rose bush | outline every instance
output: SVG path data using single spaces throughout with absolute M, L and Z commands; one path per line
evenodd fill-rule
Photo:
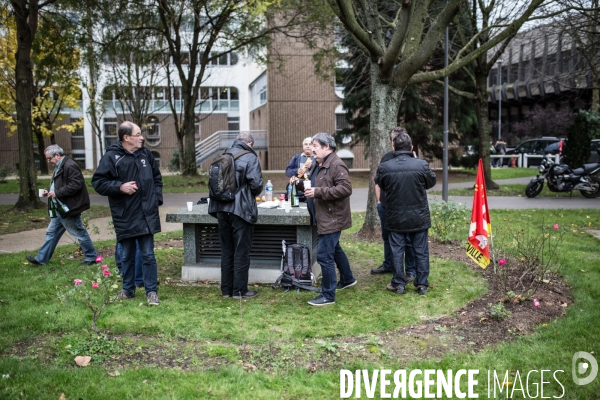
M 73 280 L 73 286 L 65 292 L 60 292 L 56 295 L 62 303 L 67 303 L 72 301 L 80 303 L 84 305 L 91 311 L 92 317 L 92 322 L 91 327 L 96 333 L 100 333 L 97 327 L 97 321 L 105 307 L 116 299 L 119 287 L 117 280 L 117 274 L 112 274 L 108 265 L 106 264 L 100 266 L 96 264 L 97 268 L 92 267 L 81 272 L 81 276 Z M 102 257 L 98 255 L 97 262 L 102 262 Z

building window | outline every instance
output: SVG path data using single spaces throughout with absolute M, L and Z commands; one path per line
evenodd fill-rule
M 219 52 L 211 52 L 209 56 L 213 59 L 207 64 L 210 66 L 229 66 L 236 65 L 239 60 L 239 56 L 235 53 L 231 53 L 223 54 L 219 55 Z
M 118 124 L 116 118 L 104 118 L 104 131 L 105 149 L 114 144 L 118 141 Z
M 200 122 L 196 122 L 194 125 L 195 134 L 195 138 L 196 142 L 199 142 L 201 139 L 201 124 Z
M 160 143 L 160 126 L 158 118 L 155 116 L 149 116 L 146 121 L 143 132 L 145 134 L 147 145 L 154 146 Z
M 251 109 L 254 109 L 266 103 L 267 101 L 267 77 L 265 72 L 250 85 L 250 97 Z
M 158 167 L 160 168 L 161 166 L 160 153 L 156 151 L 151 151 L 151 153 L 154 157 Z
M 71 136 L 71 156 L 74 161 L 78 164 L 81 169 L 85 169 L 85 141 L 83 129 L 83 119 L 73 120 L 73 125 L 75 128 Z
M 240 121 L 239 117 L 228 117 L 228 130 L 231 131 L 239 131 L 240 129 Z

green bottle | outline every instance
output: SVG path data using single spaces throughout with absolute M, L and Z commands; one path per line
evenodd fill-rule
M 57 212 L 56 207 L 52 198 L 48 198 L 48 211 L 50 218 L 56 218 L 57 216 Z
M 299 207 L 299 199 L 295 182 L 292 185 L 291 204 L 292 207 Z

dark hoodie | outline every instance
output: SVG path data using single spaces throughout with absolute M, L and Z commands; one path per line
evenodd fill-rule
M 123 147 L 120 141 L 108 148 L 92 178 L 92 184 L 95 190 L 101 195 L 108 196 L 117 240 L 149 234 L 154 234 L 161 231 L 158 207 L 163 204 L 162 191 L 162 178 L 157 163 L 149 150 L 143 147 L 134 153 L 127 152 Z M 120 190 L 121 184 L 132 181 L 136 181 L 138 189 L 133 195 L 123 194 Z

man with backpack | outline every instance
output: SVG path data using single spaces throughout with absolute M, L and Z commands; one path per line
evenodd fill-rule
M 210 199 L 208 214 L 218 219 L 219 238 L 221 247 L 221 290 L 223 297 L 232 297 L 236 299 L 257 297 L 258 292 L 248 290 L 248 278 L 250 263 L 250 252 L 253 240 L 254 226 L 257 222 L 258 212 L 255 198 L 263 191 L 263 182 L 261 168 L 256 154 L 252 148 L 254 143 L 252 135 L 246 132 L 241 132 L 231 147 L 211 165 L 209 181 Z

